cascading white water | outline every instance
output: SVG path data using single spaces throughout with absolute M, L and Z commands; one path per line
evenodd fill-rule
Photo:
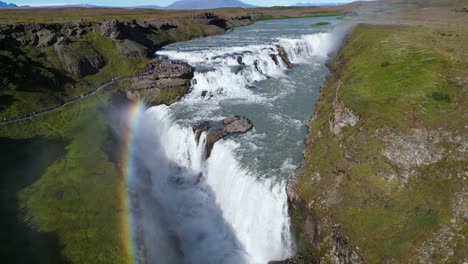
M 269 180 L 262 180 L 241 167 L 234 155 L 233 142 L 220 142 L 214 147 L 211 158 L 204 162 L 203 157 L 204 135 L 200 140 L 200 144 L 195 143 L 195 137 L 190 128 L 184 128 L 174 122 L 167 106 L 160 106 L 149 109 L 145 114 L 143 133 L 139 137 L 140 158 L 152 175 L 153 194 L 178 226 L 170 226 L 177 232 L 183 232 L 178 236 L 184 240 L 196 240 L 194 233 L 207 239 L 204 253 L 212 257 L 220 255 L 216 262 L 210 262 L 198 256 L 190 259 L 190 263 L 202 263 L 197 261 L 203 260 L 203 263 L 228 263 L 221 257 L 228 256 L 237 261 L 232 263 L 266 263 L 273 259 L 282 259 L 292 254 L 291 249 L 287 216 L 286 196 L 283 184 L 275 185 Z M 189 252 L 201 250 L 197 244 L 191 243 L 187 246 Z M 246 252 L 249 257 L 242 262 L 236 257 L 243 256 L 240 252 Z M 222 211 L 222 215 L 227 223 L 220 221 L 221 214 L 217 208 L 218 204 Z M 231 225 L 238 239 L 230 233 Z M 237 239 L 241 241 L 242 247 L 237 245 Z M 177 188 L 179 183 L 184 188 Z M 212 189 L 216 195 L 210 194 Z M 219 249 L 222 244 L 223 250 Z M 211 250 L 220 251 L 216 253 Z
M 206 99 L 211 99 L 212 96 L 221 96 L 225 98 L 238 98 L 254 100 L 258 98 L 253 95 L 252 91 L 246 88 L 255 85 L 255 82 L 261 81 L 271 77 L 276 78 L 282 77 L 287 69 L 286 65 L 279 55 L 278 45 L 284 48 L 291 62 L 296 63 L 310 63 L 309 59 L 314 56 L 325 57 L 331 51 L 333 34 L 329 33 L 318 33 L 313 35 L 303 35 L 300 39 L 286 38 L 282 38 L 278 39 L 277 43 L 269 45 L 251 45 L 244 47 L 235 47 L 212 49 L 208 52 L 204 51 L 198 52 L 160 51 L 156 54 L 167 56 L 172 59 L 187 61 L 190 65 L 197 66 L 202 66 L 215 70 L 207 71 L 195 72 L 194 81 L 192 93 L 187 96 L 185 100 L 200 100 L 200 96 L 203 92 L 207 94 Z M 273 60 L 271 56 L 276 56 L 277 61 Z
M 286 167 L 291 167 L 287 161 L 276 164 L 277 168 L 258 171 L 242 163 L 242 153 L 239 143 L 229 139 L 220 141 L 216 143 L 208 160 L 203 160 L 205 133 L 198 144 L 190 126 L 200 120 L 218 120 L 223 117 L 215 114 L 215 109 L 219 109 L 226 100 L 243 100 L 251 103 L 266 102 L 272 104 L 271 98 L 266 98 L 251 89 L 257 82 L 273 78 L 282 79 L 285 75 L 287 67 L 279 56 L 278 45 L 284 48 L 293 63 L 313 62 L 312 57 L 326 57 L 332 46 L 332 33 L 320 33 L 296 38 L 279 38 L 274 42 L 267 45 L 249 45 L 236 47 L 213 48 L 208 50 L 186 51 L 162 50 L 157 55 L 164 55 L 176 60 L 184 60 L 197 68 L 191 93 L 171 107 L 163 106 L 151 107 L 145 114 L 145 134 L 140 137 L 141 159 L 146 169 L 150 171 L 153 195 L 161 206 L 165 218 L 161 221 L 168 223 L 170 229 L 177 235 L 186 263 L 253 263 L 264 264 L 269 261 L 285 259 L 294 253 L 290 236 L 285 179 L 279 178 L 272 174 Z M 244 135 L 254 139 L 255 130 L 249 135 Z M 277 63 L 271 56 L 277 56 Z M 177 114 L 186 116 L 180 119 Z

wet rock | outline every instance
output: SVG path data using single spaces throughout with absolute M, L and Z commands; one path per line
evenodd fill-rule
M 244 64 L 242 56 L 238 56 L 237 59 L 237 63 L 240 65 L 245 65 L 245 62 Z
M 223 122 L 225 126 L 224 129 L 227 133 L 244 133 L 252 129 L 253 125 L 249 119 L 245 118 L 246 117 L 232 115 L 226 118 L 225 118 Z
M 209 129 L 209 122 L 205 121 L 203 121 L 195 124 L 192 128 L 192 129 L 195 134 L 195 138 L 198 145 L 199 141 L 201 134 Z
M 292 68 L 298 66 L 297 64 L 293 64 L 289 59 L 287 54 L 283 47 L 279 46 L 281 45 L 276 45 L 277 49 L 279 54 L 278 54 L 279 56 L 290 70 Z
M 233 115 L 224 119 L 222 123 L 222 128 L 217 125 L 213 125 L 206 121 L 196 123 L 192 128 L 192 129 L 195 134 L 195 138 L 198 144 L 202 133 L 207 131 L 205 146 L 205 159 L 208 159 L 210 157 L 214 144 L 221 139 L 231 134 L 244 133 L 252 129 L 253 125 L 250 120 L 245 117 Z M 217 126 L 214 129 L 213 126 Z
M 279 65 L 279 61 L 276 55 L 274 54 L 270 54 L 270 56 L 276 65 Z
M 228 135 L 228 134 L 226 131 L 222 130 L 209 131 L 206 137 L 205 148 L 205 159 L 208 159 L 211 155 L 211 153 L 215 143 L 221 139 Z

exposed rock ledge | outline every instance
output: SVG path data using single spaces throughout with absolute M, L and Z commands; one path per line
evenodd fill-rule
M 127 97 L 132 100 L 142 100 L 151 105 L 161 104 L 165 94 L 176 95 L 175 100 L 186 94 L 189 90 L 191 80 L 194 75 L 194 70 L 189 64 L 179 61 L 174 61 L 167 59 L 158 59 L 150 62 L 147 67 L 148 71 L 146 73 L 135 76 L 131 79 L 131 89 L 127 91 Z
M 336 92 L 335 99 L 333 103 L 332 111 L 329 120 L 329 124 L 331 132 L 340 138 L 342 131 L 342 129 L 347 126 L 355 126 L 360 118 L 354 114 L 352 110 L 346 107 L 343 101 L 340 101 L 338 97 L 338 93 L 342 85 L 341 79 L 338 83 L 338 87 L 336 88 Z
M 290 69 L 297 66 L 297 64 L 293 64 L 289 59 L 286 52 L 282 46 L 278 45 L 276 45 L 277 49 L 279 54 L 278 54 L 283 61 L 286 65 Z M 275 59 L 271 58 L 275 61 L 276 63 Z
M 194 125 L 192 128 L 196 138 L 197 143 L 199 143 L 200 137 L 203 132 L 207 132 L 206 138 L 204 156 L 206 160 L 210 157 L 214 144 L 221 139 L 231 134 L 244 133 L 252 129 L 253 125 L 251 121 L 245 117 L 233 115 L 224 119 L 222 124 L 223 128 L 216 128 L 219 127 L 219 124 L 211 124 L 206 121 L 200 122 Z

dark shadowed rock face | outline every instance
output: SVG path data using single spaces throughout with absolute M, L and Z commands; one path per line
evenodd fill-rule
M 122 39 L 126 37 L 125 31 L 123 23 L 117 20 L 110 20 L 112 21 L 107 21 L 102 24 L 101 27 L 101 31 L 103 36 L 118 40 L 118 39 Z
M 279 54 L 278 54 L 280 58 L 281 58 L 288 68 L 292 68 L 298 66 L 297 64 L 293 64 L 289 59 L 286 52 L 283 47 L 282 47 L 278 45 L 276 46 Z
M 97 51 L 90 46 L 79 46 L 71 44 L 66 44 L 64 45 L 55 45 L 55 50 L 61 63 L 68 72 L 75 75 L 80 78 L 93 74 L 97 73 L 100 69 L 106 65 L 106 61 L 104 57 Z
M 196 123 L 192 128 L 192 129 L 195 134 L 195 136 L 197 144 L 199 143 L 199 140 L 201 136 L 201 134 L 209 129 L 209 122 L 205 121 L 201 121 L 203 122 Z
M 276 64 L 274 65 L 279 65 L 279 62 L 277 56 L 274 54 L 270 54 L 270 56 L 274 62 Z
M 245 117 L 233 115 L 224 119 L 222 125 L 223 127 L 219 128 L 212 128 L 212 126 L 209 122 L 205 121 L 197 123 L 192 127 L 197 142 L 198 144 L 202 133 L 207 132 L 206 140 L 205 145 L 205 159 L 208 159 L 210 157 L 212 149 L 215 143 L 221 139 L 231 134 L 244 133 L 252 129 L 253 125 L 251 121 Z

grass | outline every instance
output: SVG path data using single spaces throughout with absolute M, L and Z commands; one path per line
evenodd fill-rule
M 212 10 L 192 10 L 188 11 L 178 10 L 164 10 L 148 9 L 102 8 L 52 8 L 30 9 L 4 9 L 0 10 L 0 23 L 50 23 L 79 22 L 83 21 L 90 22 L 100 22 L 115 19 L 122 21 L 128 21 L 134 18 L 138 23 L 146 22 L 161 21 L 161 19 L 172 20 L 187 19 L 203 15 L 208 12 L 221 16 L 231 17 L 252 14 L 259 16 L 264 15 L 272 15 L 276 17 L 286 16 L 291 17 L 322 16 L 331 16 L 342 11 L 347 8 L 338 6 L 339 7 L 278 7 L 249 9 L 237 8 L 228 8 Z
M 337 17 L 346 15 L 346 12 L 345 12 L 341 10 L 324 10 L 318 11 L 313 10 L 315 11 L 308 11 L 299 13 L 287 14 L 278 14 L 267 12 L 269 13 L 265 12 L 266 13 L 260 11 L 256 19 L 258 21 L 268 20 L 279 19 L 303 18 L 308 17 L 324 17 L 335 16 Z M 325 23 L 327 22 L 323 22 L 321 23 Z M 322 26 L 324 25 L 319 25 Z
M 291 213 L 293 225 L 303 225 L 308 213 L 317 219 L 329 217 L 343 229 L 352 246 L 357 246 L 368 263 L 398 262 L 415 263 L 422 243 L 433 238 L 436 231 L 447 225 L 454 216 L 451 207 L 454 194 L 462 190 L 467 183 L 454 176 L 464 171 L 466 162 L 448 155 L 435 164 L 419 168 L 410 175 L 408 183 L 404 184 L 397 177 L 387 178 L 395 172 L 395 166 L 381 154 L 386 144 L 376 131 L 407 131 L 414 128 L 431 130 L 440 129 L 459 135 L 463 133 L 467 120 L 463 113 L 467 111 L 466 90 L 452 80 L 461 74 L 468 64 L 464 63 L 462 51 L 453 48 L 454 43 L 426 41 L 433 38 L 432 28 L 359 25 L 351 32 L 347 43 L 332 66 L 337 74 L 329 76 L 322 91 L 321 98 L 316 107 L 316 116 L 310 125 L 306 151 L 306 164 L 299 178 L 298 193 L 306 204 L 312 204 L 310 209 Z M 360 118 L 357 126 L 344 128 L 341 139 L 330 132 L 329 119 L 340 78 L 343 83 L 337 96 Z M 318 250 L 303 238 L 303 250 L 312 259 L 325 256 L 324 252 L 329 245 L 325 243 Z M 466 255 L 460 247 L 461 240 L 454 242 L 454 255 L 448 262 L 460 262 Z M 450 142 L 439 143 L 455 152 Z M 432 256 L 435 261 L 441 256 Z
M 4 118 L 9 119 L 17 117 L 52 106 L 54 106 L 75 96 L 81 95 L 94 88 L 99 86 L 115 77 L 124 76 L 129 76 L 135 73 L 143 71 L 147 61 L 145 57 L 137 58 L 128 58 L 123 55 L 117 50 L 113 41 L 109 38 L 103 37 L 99 32 L 92 32 L 85 35 L 83 39 L 77 40 L 72 45 L 75 52 L 86 52 L 87 49 L 93 49 L 100 53 L 105 59 L 107 64 L 95 74 L 80 78 L 66 72 L 63 65 L 59 61 L 58 56 L 53 47 L 49 47 L 42 49 L 35 47 L 28 47 L 21 49 L 9 49 L 0 51 L 0 56 L 2 55 L 9 60 L 3 61 L 3 65 L 14 64 L 11 71 L 5 72 L 4 77 L 9 79 L 11 84 L 15 86 L 15 89 L 6 87 L 0 88 L 0 95 L 13 97 L 11 101 L 4 110 L 0 112 L 0 121 Z M 56 86 L 51 86 L 51 83 L 58 83 Z
M 318 27 L 328 25 L 331 23 L 327 22 L 316 22 L 318 23 L 314 23 L 314 26 Z
M 105 145 L 109 143 L 105 115 L 103 111 L 109 104 L 110 97 L 107 93 L 85 99 L 79 103 L 73 104 L 35 119 L 6 126 L 0 126 L 0 136 L 18 139 L 42 136 L 48 138 L 65 140 L 69 143 L 66 149 L 66 154 L 48 167 L 45 173 L 38 181 L 22 190 L 19 194 L 20 206 L 25 212 L 24 221 L 37 231 L 46 232 L 55 232 L 58 236 L 60 244 L 64 246 L 62 253 L 68 260 L 74 263 L 129 263 L 129 258 L 122 243 L 122 235 L 119 231 L 119 216 L 126 213 L 119 203 L 117 195 L 117 190 L 120 179 L 118 175 L 117 165 L 111 162 L 103 149 Z

